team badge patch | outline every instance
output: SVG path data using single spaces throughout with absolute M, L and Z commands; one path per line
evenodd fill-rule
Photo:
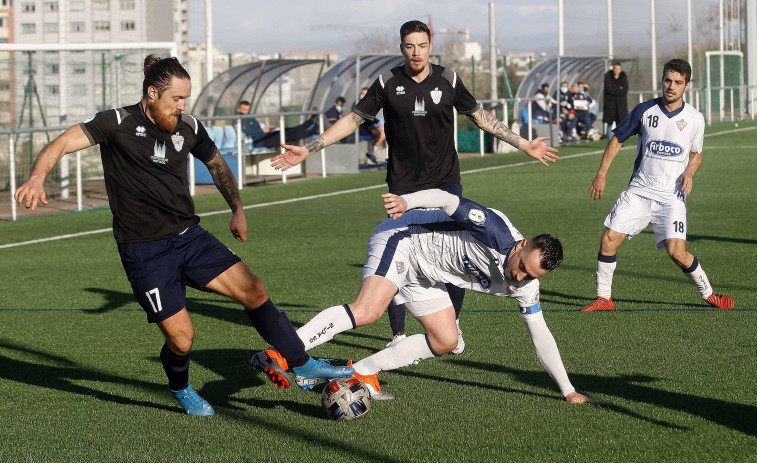
M 405 90 L 404 86 L 397 86 L 396 89 L 396 95 L 403 95 L 405 94 Z
M 425 99 L 421 98 L 416 98 L 415 103 L 415 107 L 414 105 L 415 110 L 412 112 L 413 116 L 424 116 L 428 113 L 425 109 Z
M 442 96 L 442 91 L 440 91 L 437 86 L 433 91 L 430 92 L 433 103 L 438 105 L 441 100 Z
M 166 153 L 166 149 L 165 144 L 161 143 L 160 146 L 157 139 L 154 146 L 154 154 L 151 158 L 152 161 L 156 163 L 163 164 L 163 165 L 167 163 Z
M 177 133 L 171 136 L 171 137 L 174 147 L 177 152 L 180 152 L 183 146 L 184 141 L 184 137 L 179 134 L 179 132 L 175 132 Z
M 146 131 L 145 127 L 141 126 L 137 126 L 136 129 L 135 135 L 138 137 L 146 137 Z
M 486 217 L 483 211 L 476 209 L 471 209 L 468 215 L 468 219 L 476 225 L 480 226 L 485 223 Z
M 400 274 L 404 273 L 405 269 L 405 265 L 404 262 L 400 261 L 396 262 L 396 269 L 398 274 Z
M 683 129 L 687 126 L 687 122 L 683 119 L 680 120 L 676 122 L 676 123 L 680 131 L 685 130 Z

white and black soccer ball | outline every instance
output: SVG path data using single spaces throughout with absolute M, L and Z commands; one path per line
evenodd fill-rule
M 367 387 L 359 380 L 353 377 L 346 377 L 333 380 L 329 382 L 323 390 L 322 395 L 322 406 L 328 417 L 333 420 L 344 421 L 351 421 L 360 419 L 366 415 L 370 409 L 371 405 L 370 393 Z

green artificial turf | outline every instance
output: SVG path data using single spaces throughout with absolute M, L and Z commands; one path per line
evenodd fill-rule
M 0 461 L 145 461 L 276 461 L 287 462 L 523 461 L 641 462 L 656 461 L 757 462 L 757 229 L 755 170 L 757 123 L 708 127 L 704 161 L 688 200 L 689 250 L 699 258 L 716 292 L 733 296 L 736 311 L 710 309 L 665 252 L 657 252 L 649 229 L 621 246 L 613 289 L 616 311 L 597 313 L 577 312 L 595 297 L 594 273 L 603 220 L 630 177 L 636 141 L 629 140 L 610 171 L 605 199 L 593 202 L 587 193 L 600 161 L 603 141 L 560 148 L 561 161 L 547 169 L 516 153 L 461 160 L 465 197 L 504 211 L 526 237 L 547 232 L 559 237 L 565 248 L 564 265 L 542 279 L 542 306 L 575 388 L 606 403 L 600 406 L 566 404 L 535 355 L 514 301 L 468 292 L 461 320 L 468 351 L 460 357 L 447 356 L 381 375 L 383 387 L 397 396 L 395 401 L 376 402 L 364 420 L 350 423 L 328 421 L 320 406 L 320 393 L 276 389 L 247 364 L 252 353 L 267 347 L 235 303 L 215 295 L 188 290 L 188 305 L 196 330 L 190 377 L 193 386 L 216 408 L 214 418 L 184 416 L 168 391 L 158 355 L 163 339 L 134 300 L 109 232 L 0 249 Z M 248 243 L 233 242 L 228 231 L 229 213 L 205 216 L 201 223 L 237 253 L 264 282 L 273 300 L 299 326 L 325 307 L 350 302 L 356 296 L 368 235 L 383 218 L 379 188 L 271 205 L 267 203 L 383 185 L 383 171 L 243 189 L 249 226 Z M 110 227 L 109 210 L 0 223 L 0 245 Z M 360 359 L 382 348 L 391 336 L 386 316 L 373 325 L 346 332 L 311 353 L 341 362 Z M 196 197 L 198 213 L 227 209 L 218 194 Z M 418 332 L 421 326 L 408 318 L 408 332 Z

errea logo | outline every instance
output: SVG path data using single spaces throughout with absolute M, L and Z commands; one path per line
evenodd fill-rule
M 404 86 L 397 86 L 396 89 L 396 95 L 403 95 L 405 94 L 405 90 Z
M 136 127 L 136 131 L 135 135 L 138 137 L 146 137 L 146 131 L 145 127 L 141 126 Z

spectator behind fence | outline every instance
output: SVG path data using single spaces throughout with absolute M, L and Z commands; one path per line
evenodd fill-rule
M 628 114 L 627 95 L 629 89 L 627 77 L 619 62 L 614 62 L 611 70 L 606 73 L 604 77 L 604 84 L 603 121 L 605 125 L 605 136 L 610 138 L 610 131 L 613 124 L 617 125 L 625 119 Z
M 359 132 L 360 140 L 364 140 L 373 141 L 373 144 L 369 144 L 369 150 L 366 154 L 367 159 L 373 164 L 377 164 L 377 160 L 375 156 L 375 148 L 381 146 L 385 141 L 385 136 L 382 122 L 379 118 L 375 118 L 374 121 L 367 121 L 359 126 Z M 359 99 L 361 101 L 368 91 L 368 87 L 363 87 L 360 92 Z
M 256 143 L 261 143 L 265 138 L 267 134 L 277 129 L 270 129 L 272 128 L 262 126 L 257 119 L 254 118 L 244 119 L 242 123 L 244 128 L 243 132 L 245 137 L 245 140 L 255 146 Z M 246 100 L 242 100 L 239 104 L 238 109 L 236 114 L 248 115 L 251 107 L 250 102 Z
M 585 92 L 584 83 L 573 84 L 570 90 L 570 92 L 573 102 L 573 107 L 575 111 L 575 116 L 580 127 L 581 131 L 584 136 L 587 136 L 592 126 L 594 119 L 590 111 L 590 108 L 593 103 L 593 99 Z
M 563 143 L 572 140 L 577 140 L 576 128 L 577 120 L 575 116 L 575 111 L 573 107 L 573 100 L 569 88 L 568 82 L 561 82 L 559 99 L 560 111 L 560 118 L 561 140 Z
M 537 121 L 550 122 L 555 120 L 557 101 L 549 95 L 549 84 L 545 83 L 542 83 L 539 90 L 535 93 L 534 97 L 535 99 L 532 105 L 532 120 Z
M 325 112 L 324 115 L 326 117 L 327 127 L 329 127 L 334 124 L 337 120 L 341 118 L 344 110 L 345 102 L 345 98 L 339 95 L 335 100 L 334 105 Z
M 270 128 L 266 127 L 261 124 L 254 118 L 244 119 L 243 125 L 246 142 L 248 138 L 254 149 L 274 148 L 279 146 L 280 141 L 280 130 L 278 127 Z M 285 141 L 290 142 L 306 139 L 311 135 L 318 133 L 318 120 L 317 116 L 313 116 L 301 124 L 293 127 L 285 128 Z M 239 105 L 237 114 L 248 115 L 250 111 L 250 104 L 247 100 L 242 100 Z

